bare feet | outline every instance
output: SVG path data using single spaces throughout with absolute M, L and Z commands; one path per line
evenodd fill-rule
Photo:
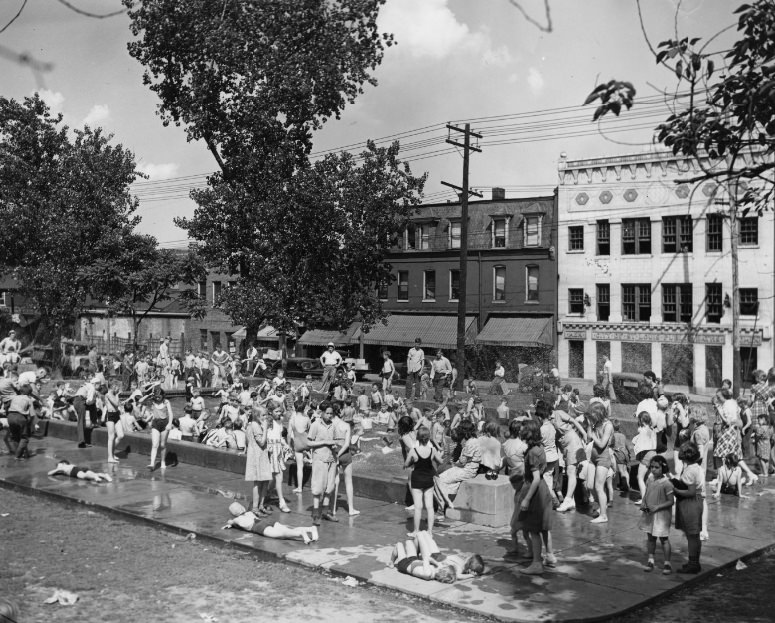
M 349 514 L 351 516 L 356 516 L 360 514 L 360 511 L 355 509 L 350 509 Z

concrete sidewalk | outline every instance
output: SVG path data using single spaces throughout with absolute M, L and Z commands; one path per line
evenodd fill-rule
M 0 455 L 0 485 L 78 502 L 174 530 L 188 532 L 333 573 L 352 576 L 357 580 L 431 599 L 445 605 L 511 621 L 568 620 L 593 620 L 620 614 L 716 572 L 718 568 L 775 543 L 775 530 L 771 518 L 775 509 L 775 489 L 758 486 L 749 490 L 752 499 L 742 500 L 727 496 L 721 501 L 710 500 L 710 541 L 704 544 L 702 556 L 703 575 L 695 576 L 649 574 L 642 571 L 645 560 L 644 534 L 637 529 L 638 507 L 617 497 L 607 526 L 592 525 L 583 513 L 556 514 L 553 535 L 559 565 L 539 577 L 527 577 L 518 572 L 526 563 L 504 556 L 510 544 L 508 529 L 494 529 L 458 522 L 446 522 L 434 532 L 443 551 L 478 552 L 485 558 L 487 574 L 451 585 L 414 579 L 386 566 L 394 543 L 405 538 L 412 519 L 401 505 L 357 497 L 356 506 L 363 514 L 351 518 L 345 512 L 343 484 L 340 488 L 339 523 L 323 523 L 318 543 L 307 546 L 295 541 L 278 541 L 239 531 L 219 529 L 229 517 L 227 507 L 234 498 L 244 500 L 249 485 L 237 474 L 184 464 L 151 473 L 145 468 L 147 456 L 131 455 L 116 466 L 105 461 L 105 448 L 77 449 L 72 441 L 50 437 L 32 441 L 33 458 L 20 463 L 7 454 Z M 49 477 L 46 472 L 54 467 L 56 458 L 113 474 L 114 483 L 98 485 L 63 477 Z M 293 526 L 310 525 L 311 497 L 307 489 L 300 496 L 285 490 L 292 513 L 275 512 L 273 518 Z M 674 568 L 686 560 L 686 542 L 681 532 L 673 532 Z

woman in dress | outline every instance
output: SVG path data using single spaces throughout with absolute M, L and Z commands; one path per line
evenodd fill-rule
M 245 480 L 253 483 L 252 488 L 252 512 L 259 517 L 264 517 L 270 514 L 264 505 L 269 484 L 272 478 L 272 472 L 267 449 L 267 430 L 266 411 L 259 407 L 254 407 L 246 431 L 247 452 Z
M 166 398 L 164 390 L 158 386 L 154 390 L 150 404 L 146 403 L 146 419 L 149 423 L 151 427 L 152 443 L 150 461 L 148 468 L 154 471 L 157 453 L 161 447 L 161 469 L 166 469 L 166 444 L 169 433 L 172 428 L 172 424 L 173 414 L 170 402 Z
M 289 420 L 288 427 L 292 442 L 296 461 L 297 477 L 297 486 L 292 493 L 301 493 L 303 484 L 304 458 L 304 451 L 308 449 L 307 434 L 310 427 L 310 419 L 306 412 L 304 403 L 297 401 L 294 408 L 294 412 Z
M 417 445 L 410 450 L 404 464 L 405 468 L 413 467 L 410 479 L 410 485 L 414 508 L 414 531 L 407 536 L 414 537 L 419 533 L 423 507 L 425 507 L 427 514 L 427 533 L 432 535 L 435 516 L 433 504 L 434 498 L 434 481 L 437 467 L 442 461 L 441 455 L 430 441 L 430 430 L 425 426 L 421 426 L 417 431 Z
M 518 499 L 519 512 L 516 523 L 511 527 L 514 535 L 520 530 L 526 531 L 529 535 L 532 552 L 532 563 L 520 572 L 530 575 L 538 575 L 544 573 L 544 563 L 551 567 L 557 562 L 551 548 L 550 533 L 552 522 L 552 497 L 548 486 L 542 475 L 546 468 L 546 457 L 543 446 L 540 428 L 535 420 L 525 421 L 519 431 L 520 438 L 529 446 L 525 458 L 525 482 L 521 489 Z M 542 546 L 546 546 L 546 555 L 542 559 Z
M 475 424 L 468 420 L 463 420 L 458 428 L 458 435 L 462 444 L 462 450 L 459 458 L 452 467 L 442 473 L 437 479 L 437 498 L 442 505 L 449 505 L 450 496 L 456 495 L 461 482 L 474 478 L 478 472 L 481 461 L 481 452 L 476 434 Z
M 271 467 L 272 476 L 274 481 L 278 498 L 278 504 L 281 512 L 288 513 L 290 512 L 283 495 L 283 473 L 286 467 L 285 458 L 286 453 L 290 448 L 284 438 L 283 433 L 282 415 L 283 411 L 281 406 L 275 406 L 272 411 L 272 419 L 267 428 L 267 445 Z

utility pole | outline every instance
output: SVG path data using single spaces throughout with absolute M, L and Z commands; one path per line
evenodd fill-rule
M 441 183 L 460 192 L 461 206 L 460 248 L 459 271 L 458 315 L 457 320 L 457 362 L 458 374 L 465 378 L 466 371 L 465 366 L 466 309 L 467 297 L 467 269 L 468 247 L 468 199 L 471 194 L 482 197 L 480 193 L 469 191 L 469 156 L 471 151 L 481 152 L 480 148 L 471 146 L 471 136 L 481 140 L 481 135 L 471 131 L 470 124 L 466 123 L 463 129 L 447 123 L 447 130 L 463 133 L 464 139 L 462 144 L 449 138 L 445 142 L 463 148 L 463 175 L 462 188 L 446 182 Z

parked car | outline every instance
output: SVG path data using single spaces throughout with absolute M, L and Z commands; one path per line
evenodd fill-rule
M 634 373 L 625 373 L 613 373 L 613 384 L 617 399 L 621 404 L 638 404 L 641 400 L 641 394 L 646 382 L 642 374 Z M 670 402 L 672 400 L 672 392 L 663 392 Z

